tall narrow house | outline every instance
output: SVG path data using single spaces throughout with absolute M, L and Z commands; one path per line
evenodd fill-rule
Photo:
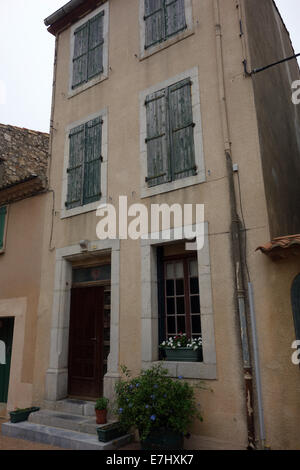
M 204 385 L 196 394 L 204 420 L 194 425 L 185 447 L 197 449 L 299 448 L 298 427 L 300 412 L 300 371 L 292 360 L 292 343 L 300 337 L 300 261 L 299 257 L 300 231 L 300 144 L 299 125 L 300 107 L 292 103 L 292 82 L 300 79 L 296 60 L 290 60 L 256 73 L 251 72 L 295 55 L 289 36 L 274 1 L 266 0 L 72 0 L 45 20 L 48 29 L 56 38 L 51 129 L 50 195 L 45 218 L 41 287 L 36 333 L 33 391 L 34 402 L 47 410 L 84 414 L 94 399 L 103 395 L 111 398 L 123 364 L 134 373 L 162 361 L 159 343 L 181 332 L 193 338 L 202 337 L 202 357 L 198 362 L 164 361 L 170 375 Z M 151 213 L 156 204 L 175 212 L 174 204 L 183 209 L 185 204 L 204 205 L 204 243 L 187 250 L 185 233 L 177 234 L 186 224 L 184 218 L 172 217 L 169 239 L 163 237 L 164 226 L 135 227 L 149 237 L 133 237 L 128 226 L 143 211 Z M 116 226 L 105 227 L 110 236 L 105 239 L 101 229 L 105 209 L 117 217 Z M 195 210 L 190 225 L 197 225 Z

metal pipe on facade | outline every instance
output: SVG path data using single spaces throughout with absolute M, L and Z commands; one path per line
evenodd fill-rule
M 256 319 L 254 303 L 253 286 L 250 281 L 248 284 L 248 293 L 250 309 L 251 328 L 252 332 L 253 350 L 253 358 L 255 374 L 257 394 L 258 408 L 259 421 L 260 433 L 260 439 L 264 449 L 266 439 L 265 430 L 264 416 L 263 401 L 262 392 L 261 377 L 259 357 L 258 340 L 257 336 Z
M 244 262 L 241 248 L 242 244 L 241 235 L 242 224 L 238 215 L 233 175 L 233 171 L 231 155 L 231 145 L 226 100 L 224 70 L 221 24 L 220 21 L 220 9 L 219 0 L 214 0 L 214 9 L 216 33 L 216 45 L 219 91 L 221 114 L 224 145 L 229 184 L 231 214 L 232 258 L 235 276 L 235 289 L 239 319 L 241 344 L 242 348 L 243 370 L 245 389 L 245 404 L 247 420 L 248 444 L 248 448 L 255 449 L 255 433 L 254 418 L 252 373 L 248 335 L 246 313 L 246 299 L 243 268 Z

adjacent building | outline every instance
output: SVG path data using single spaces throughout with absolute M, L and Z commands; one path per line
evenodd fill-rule
M 0 416 L 5 416 L 7 411 L 17 407 L 21 408 L 33 402 L 34 367 L 36 344 L 37 313 L 40 291 L 41 266 L 45 204 L 46 199 L 49 138 L 48 134 L 18 127 L 0 124 Z

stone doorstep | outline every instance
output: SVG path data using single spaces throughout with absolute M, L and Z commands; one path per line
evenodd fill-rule
M 96 429 L 102 425 L 96 424 L 96 417 L 90 417 L 81 415 L 77 415 L 68 413 L 64 413 L 60 411 L 56 411 L 44 409 L 39 411 L 31 413 L 28 418 L 28 422 L 35 424 L 48 426 L 53 427 L 66 429 L 78 432 L 91 434 L 95 436 L 97 433 Z M 117 421 L 115 420 L 109 420 L 107 424 L 111 424 Z
M 77 415 L 90 416 L 95 416 L 95 401 L 89 401 L 73 399 L 64 399 L 57 401 L 50 401 L 44 400 L 43 404 L 43 408 L 55 411 L 60 411 L 64 413 L 68 413 Z
M 32 441 L 72 450 L 116 450 L 132 441 L 132 435 L 128 434 L 106 443 L 99 442 L 97 436 L 65 429 L 57 428 L 50 426 L 36 424 L 25 421 L 27 422 L 13 423 L 8 422 L 2 424 L 2 433 L 4 436 Z

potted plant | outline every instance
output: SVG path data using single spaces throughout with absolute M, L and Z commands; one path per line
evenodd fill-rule
M 106 424 L 107 422 L 107 409 L 109 401 L 109 399 L 105 397 L 100 397 L 102 398 L 97 399 L 95 406 L 96 419 L 96 423 L 99 424 Z
M 21 408 L 16 408 L 14 411 L 10 412 L 9 411 L 10 417 L 11 424 L 12 423 L 16 423 L 24 421 L 28 421 L 27 420 L 31 412 L 39 411 L 40 408 L 38 407 L 29 407 L 31 408 L 19 409 Z
M 202 419 L 195 402 L 194 391 L 193 387 L 181 379 L 173 379 L 167 376 L 168 371 L 160 365 L 156 365 L 147 370 L 143 370 L 136 378 L 131 378 L 127 367 L 122 368 L 125 378 L 120 380 L 116 385 L 116 412 L 119 416 L 120 424 L 126 431 L 133 427 L 139 431 L 142 449 L 159 450 L 183 449 L 183 438 L 188 432 L 189 427 L 195 418 Z
M 196 362 L 200 362 L 203 360 L 202 347 L 202 337 L 200 336 L 197 338 L 189 338 L 186 334 L 180 333 L 176 336 L 172 337 L 165 341 L 160 344 L 160 348 L 165 351 L 166 359 L 168 361 L 175 361 Z

